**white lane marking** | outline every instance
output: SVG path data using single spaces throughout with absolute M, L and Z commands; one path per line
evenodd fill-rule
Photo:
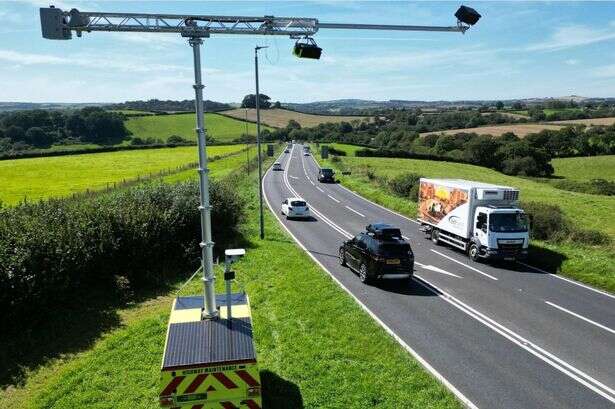
M 298 179 L 300 178 L 290 175 L 289 176 L 289 177 L 294 179 Z
M 615 330 L 612 329 L 594 321 L 587 318 L 578 314 L 558 305 L 551 302 L 545 300 L 545 303 L 564 312 L 565 312 L 578 318 L 594 325 L 598 327 L 611 333 L 615 334 Z
M 315 186 L 315 183 L 313 181 L 309 180 L 311 184 Z
M 497 280 L 499 279 L 487 273 L 481 271 L 471 266 L 461 262 L 451 257 L 437 251 L 433 249 L 431 249 L 431 251 L 437 254 L 454 262 L 485 276 L 493 280 Z
M 351 211 L 364 218 L 366 218 L 364 217 L 366 216 L 361 213 L 348 206 L 345 206 L 347 209 Z
M 466 406 L 470 409 L 478 409 L 478 407 L 422 357 L 361 301 L 314 256 L 297 238 L 282 221 L 279 216 L 274 210 L 271 205 L 265 193 L 264 197 L 268 207 L 280 224 L 303 251 L 319 266 L 329 275 L 331 279 L 339 285 L 358 305 L 400 345 L 409 353 L 433 376 L 447 388 Z M 264 189 L 264 183 L 265 177 L 263 177 L 263 191 Z M 269 174 L 268 170 L 265 176 Z
M 427 270 L 429 270 L 443 274 L 451 276 L 458 278 L 464 278 L 462 277 L 457 275 L 446 271 L 432 265 L 425 265 L 415 261 L 415 264 Z
M 320 192 L 324 193 L 324 190 L 317 186 L 316 185 L 316 190 L 317 188 Z
M 340 203 L 340 201 L 334 197 L 328 194 L 327 196 L 331 199 L 337 203 Z M 323 191 L 320 189 L 319 189 L 319 190 Z
M 553 277 L 566 281 L 570 283 L 587 289 L 600 294 L 607 296 L 607 297 L 615 299 L 615 295 L 595 288 L 593 287 L 576 281 L 547 271 L 527 264 L 520 261 L 516 262 L 526 267 L 531 268 L 542 273 L 547 274 Z
M 530 341 L 501 324 L 483 314 L 444 291 L 424 278 L 415 274 L 414 281 L 429 289 L 437 294 L 438 292 L 443 295 L 442 299 L 493 330 L 504 337 L 568 376 L 605 398 L 611 402 L 615 403 L 615 390 L 614 390 L 595 379 Z

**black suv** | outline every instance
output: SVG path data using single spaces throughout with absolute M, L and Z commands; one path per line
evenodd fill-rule
M 345 241 L 339 249 L 339 259 L 342 266 L 348 266 L 357 272 L 361 281 L 365 284 L 374 279 L 391 278 L 408 280 L 412 277 L 414 268 L 414 256 L 410 244 L 402 238 L 401 230 L 385 223 L 369 224 L 365 232 L 361 233 L 352 239 Z
M 321 168 L 319 171 L 318 176 L 318 180 L 319 182 L 328 183 L 335 183 L 335 174 L 333 170 L 328 168 Z

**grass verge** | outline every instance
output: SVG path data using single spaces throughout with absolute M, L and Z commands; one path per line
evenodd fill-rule
M 265 408 L 401 408 L 461 408 L 460 404 L 449 391 L 435 380 L 389 336 L 282 231 L 273 215 L 266 211 L 266 240 L 258 240 L 258 223 L 256 181 L 253 171 L 249 178 L 238 177 L 232 181 L 249 202 L 248 218 L 237 244 L 247 248 L 247 256 L 235 266 L 238 281 L 247 290 L 252 302 L 255 337 L 262 378 Z M 4 391 L 0 396 L 0 407 L 21 408 L 156 408 L 157 382 L 172 292 L 116 312 L 121 325 L 101 336 L 91 347 L 71 357 L 56 360 L 34 372 L 23 387 Z M 183 292 L 196 294 L 201 287 L 197 279 Z M 220 278 L 216 285 L 222 290 L 223 282 Z

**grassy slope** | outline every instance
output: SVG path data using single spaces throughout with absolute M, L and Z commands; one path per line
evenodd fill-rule
M 173 114 L 166 115 L 139 117 L 130 118 L 125 122 L 127 129 L 131 131 L 133 136 L 144 138 L 150 137 L 159 138 L 165 141 L 170 135 L 178 135 L 190 140 L 196 140 L 195 131 L 195 119 L 194 114 Z M 248 123 L 230 118 L 225 116 L 213 113 L 207 113 L 205 120 L 208 135 L 213 137 L 217 143 L 229 142 L 239 137 L 246 132 L 246 126 L 247 124 L 248 134 L 256 135 L 256 125 L 252 123 Z M 271 129 L 264 126 L 262 129 Z
M 555 176 L 563 177 L 567 179 L 583 181 L 600 178 L 612 181 L 615 181 L 615 155 L 608 155 L 604 156 L 588 157 L 562 158 L 553 159 L 551 162 L 555 170 Z
M 452 394 L 430 376 L 349 297 L 284 234 L 272 215 L 266 211 L 266 240 L 259 241 L 254 171 L 249 179 L 244 179 L 238 188 L 249 200 L 248 221 L 244 228 L 248 252 L 246 258 L 236 265 L 237 277 L 250 295 L 253 311 L 255 338 L 264 392 L 264 408 L 361 408 L 368 407 L 391 408 L 461 408 Z M 76 356 L 44 367 L 30 377 L 25 387 L 0 395 L 0 407 L 49 408 L 156 408 L 157 380 L 171 298 L 167 295 L 119 312 L 123 326 L 106 334 L 90 349 Z M 201 286 L 196 279 L 183 293 L 197 293 Z M 223 282 L 220 278 L 216 284 L 222 289 Z
M 6 204 L 13 204 L 21 201 L 26 197 L 30 200 L 51 197 L 65 196 L 88 189 L 93 190 L 104 188 L 107 184 L 135 178 L 140 175 L 145 175 L 168 169 L 172 169 L 185 164 L 197 161 L 197 151 L 195 146 L 170 148 L 138 150 L 39 158 L 34 158 L 0 161 L 0 200 Z M 242 150 L 244 145 L 230 145 L 228 146 L 213 146 L 208 148 L 210 156 L 228 154 Z
M 427 177 L 460 178 L 513 186 L 520 188 L 522 201 L 539 201 L 560 206 L 566 215 L 579 225 L 605 232 L 615 239 L 615 220 L 612 216 L 612 211 L 615 207 L 615 197 L 599 196 L 570 192 L 557 189 L 547 184 L 505 175 L 489 169 L 470 165 L 423 160 L 375 158 L 358 158 L 350 156 L 342 159 L 343 166 L 352 171 L 352 176 L 338 175 L 343 184 L 349 188 L 389 208 L 396 210 L 414 218 L 417 212 L 416 203 L 392 195 L 368 181 L 361 171 L 367 164 L 379 175 L 393 175 L 405 172 L 414 172 Z M 561 254 L 566 259 L 561 262 L 554 260 L 559 257 L 551 253 L 549 258 L 543 257 L 532 260 L 534 265 L 541 265 L 551 270 L 557 270 L 563 274 L 587 283 L 615 292 L 615 246 L 603 247 L 588 247 L 566 244 L 556 245 L 535 241 L 535 246 Z M 355 147 L 338 144 L 336 148 L 349 151 Z M 337 166 L 327 160 L 327 165 Z

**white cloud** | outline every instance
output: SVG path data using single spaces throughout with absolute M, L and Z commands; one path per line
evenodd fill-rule
M 611 30 L 598 30 L 584 26 L 576 25 L 574 26 L 567 26 L 558 28 L 546 41 L 530 45 L 526 47 L 526 51 L 555 51 L 607 41 L 615 39 L 615 32 Z
M 567 65 L 576 65 L 580 62 L 576 59 L 568 59 L 563 62 Z
M 190 67 L 176 65 L 153 63 L 144 60 L 139 61 L 124 59 L 114 55 L 113 58 L 104 58 L 104 56 L 99 56 L 93 57 L 89 55 L 73 55 L 69 58 L 45 54 L 26 53 L 12 50 L 4 50 L 0 49 L 0 61 L 23 65 L 56 65 L 77 66 L 101 70 L 113 70 L 122 72 L 143 73 L 166 71 L 186 71 Z

